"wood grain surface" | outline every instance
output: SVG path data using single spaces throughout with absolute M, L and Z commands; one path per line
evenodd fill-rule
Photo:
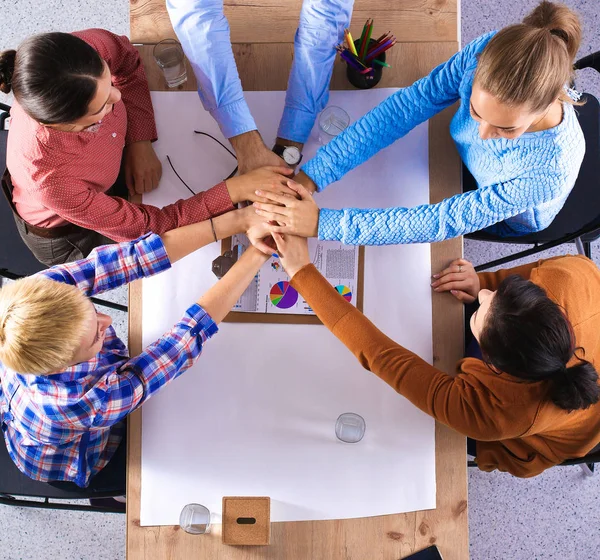
M 467 482 L 465 438 L 442 425 L 436 423 L 436 452 L 437 506 L 434 510 L 359 519 L 281 523 L 272 523 L 271 545 L 263 547 L 232 547 L 221 544 L 220 528 L 207 536 L 190 536 L 177 527 L 140 527 L 141 455 L 141 410 L 132 415 L 129 423 L 127 509 L 127 559 L 132 560 L 202 559 L 209 560 L 397 560 L 432 544 L 438 546 L 445 560 L 463 560 L 468 558 Z M 244 88 L 248 90 L 285 90 L 292 54 L 291 45 L 263 44 L 235 44 L 234 50 Z M 455 26 L 451 42 L 400 43 L 389 52 L 389 62 L 393 68 L 385 71 L 381 87 L 407 86 L 450 57 L 457 49 Z M 433 203 L 460 192 L 460 161 L 447 129 L 454 109 L 450 108 L 431 120 L 429 129 L 430 155 L 430 198 Z M 433 293 L 433 342 L 434 364 L 444 371 L 453 372 L 462 354 L 463 311 L 459 301 Z M 141 350 L 141 284 L 137 282 L 130 286 L 130 350 L 134 354 Z M 462 256 L 462 239 L 455 239 L 431 245 L 432 271 L 437 271 L 455 258 Z M 151 56 L 152 45 L 140 47 L 151 89 L 166 90 L 165 84 Z M 433 6 L 456 9 L 455 3 L 395 0 L 408 11 L 429 9 Z M 350 89 L 342 65 L 335 66 L 331 89 Z M 132 29 L 143 5 L 162 4 L 150 1 L 132 3 Z M 261 6 L 277 8 L 276 0 L 261 0 Z M 181 89 L 195 90 L 195 81 L 189 80 Z M 254 7 L 260 3 L 256 0 L 245 0 L 244 5 Z M 276 51 L 279 66 L 271 64 Z M 404 484 L 403 480 L 390 480 L 390 484 Z M 372 4 L 383 8 L 383 3 L 378 0 Z M 228 2 L 230 9 L 237 2 Z M 357 0 L 357 6 L 366 4 Z
M 355 0 L 352 21 L 350 29 L 354 37 L 359 36 L 367 18 L 373 18 L 375 23 L 375 33 L 381 34 L 391 29 L 401 42 L 422 42 L 457 41 L 457 0 Z M 224 9 L 231 31 L 231 39 L 233 43 L 280 43 L 293 42 L 298 22 L 302 0 L 224 0 Z M 135 43 L 155 43 L 167 37 L 176 38 L 167 12 L 165 0 L 130 0 L 131 24 L 131 40 Z

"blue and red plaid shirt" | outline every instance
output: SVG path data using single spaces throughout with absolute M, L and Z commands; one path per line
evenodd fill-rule
M 44 481 L 60 480 L 74 482 L 82 488 L 108 463 L 121 441 L 124 431 L 124 418 L 192 365 L 201 352 L 203 344 L 219 330 L 212 319 L 198 304 L 194 304 L 185 313 L 183 317 L 171 330 L 136 357 L 129 358 L 126 347 L 110 326 L 108 330 L 102 349 L 92 360 L 70 367 L 61 373 L 43 376 L 13 371 L 0 363 L 0 413 L 3 433 L 10 456 L 21 471 L 33 479 Z M 39 274 L 55 281 L 75 285 L 87 296 L 100 294 L 143 277 L 148 277 L 170 268 L 170 262 L 161 238 L 154 234 L 148 234 L 135 241 L 101 247 L 94 250 L 87 259 L 54 267 Z

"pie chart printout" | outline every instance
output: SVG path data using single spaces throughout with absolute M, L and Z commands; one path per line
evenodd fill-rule
M 288 309 L 294 306 L 298 300 L 298 292 L 286 281 L 280 281 L 273 285 L 270 291 L 270 299 L 272 304 L 281 309 Z
M 339 294 L 343 296 L 346 301 L 351 302 L 352 300 L 352 293 L 349 287 L 348 287 L 344 285 L 339 285 L 335 287 L 337 288 L 336 289 Z

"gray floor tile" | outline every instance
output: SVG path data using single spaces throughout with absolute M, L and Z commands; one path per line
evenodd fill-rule
M 486 473 L 474 468 L 469 469 L 469 522 L 471 560 L 597 560 L 600 556 L 598 524 L 600 520 L 598 497 L 600 493 L 600 475 L 586 477 L 578 466 L 552 468 L 537 477 L 529 479 L 519 479 L 505 473 Z
M 462 20 L 461 29 L 461 40 L 464 45 L 484 33 L 494 30 L 498 30 L 505 26 L 519 22 L 538 4 L 540 0 L 505 0 L 501 2 L 490 0 L 461 0 L 461 7 Z M 598 0 L 563 0 L 563 3 L 577 11 L 582 22 L 583 30 L 582 44 L 577 58 L 600 50 L 600 8 Z M 577 73 L 576 84 L 580 90 L 592 93 L 598 97 L 600 96 L 600 76 L 592 70 L 585 70 Z
M 0 560 L 120 560 L 125 558 L 125 515 L 55 511 L 0 506 Z M 100 3 L 82 0 L 0 0 L 0 50 L 17 47 L 20 42 L 31 34 L 50 31 L 72 31 L 95 27 L 106 28 L 118 34 L 129 35 L 129 0 L 104 0 Z M 100 310 L 111 315 L 118 334 L 123 340 L 127 341 L 126 314 L 99 307 Z M 111 293 L 106 298 L 126 304 L 126 289 Z M 0 102 L 11 102 L 11 98 L 0 93 Z

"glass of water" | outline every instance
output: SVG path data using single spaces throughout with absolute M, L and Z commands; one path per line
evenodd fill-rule
M 336 106 L 327 106 L 321 113 L 318 120 L 319 130 L 319 142 L 323 145 L 327 143 L 336 136 L 345 130 L 350 125 L 350 118 L 347 112 L 341 108 Z
M 169 88 L 174 88 L 186 82 L 187 78 L 187 74 L 185 62 L 185 57 L 181 46 L 179 42 L 173 39 L 165 39 L 154 46 L 153 55 L 158 65 L 162 70 L 166 81 Z
M 344 413 L 339 416 L 336 422 L 335 432 L 338 439 L 346 443 L 357 443 L 363 439 L 366 429 L 366 422 L 360 415 L 353 413 Z
M 211 515 L 209 510 L 204 505 L 193 503 L 185 505 L 180 515 L 179 525 L 185 532 L 196 535 L 209 533 L 211 524 Z

